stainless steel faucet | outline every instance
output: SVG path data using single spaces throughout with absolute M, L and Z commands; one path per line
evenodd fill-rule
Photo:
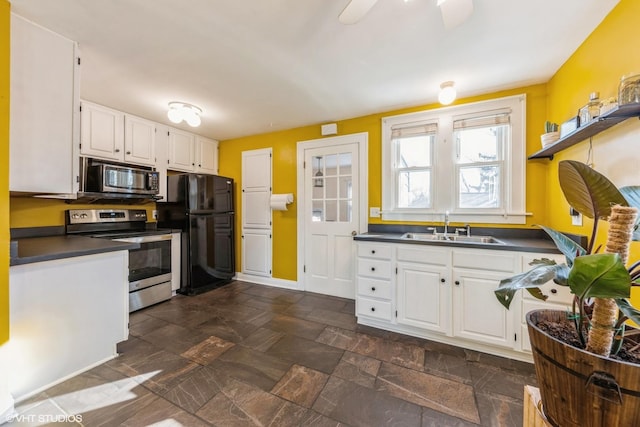
M 468 224 L 467 223 L 464 227 L 456 228 L 455 231 L 456 235 L 459 235 L 460 232 L 464 232 L 467 237 L 470 237 L 471 235 L 470 225 Z
M 449 210 L 445 211 L 444 224 L 444 233 L 445 237 L 448 233 L 449 219 L 449 218 Z

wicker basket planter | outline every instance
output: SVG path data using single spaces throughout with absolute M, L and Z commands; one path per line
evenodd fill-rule
M 552 424 L 563 427 L 616 427 L 640 426 L 640 365 L 605 358 L 571 346 L 550 336 L 535 326 L 542 320 L 561 321 L 566 318 L 566 312 L 551 310 L 535 310 L 528 313 L 526 317 L 534 359 L 535 367 L 545 415 Z

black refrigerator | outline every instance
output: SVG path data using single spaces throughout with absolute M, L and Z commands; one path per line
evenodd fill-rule
M 177 292 L 188 295 L 194 295 L 223 285 L 230 282 L 235 273 L 234 216 L 234 184 L 233 179 L 221 176 L 187 173 L 167 177 L 167 202 L 157 204 L 158 215 L 158 227 L 177 229 L 181 229 L 181 286 Z

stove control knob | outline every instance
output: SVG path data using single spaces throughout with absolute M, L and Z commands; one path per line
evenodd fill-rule
M 80 216 L 80 218 L 87 218 L 88 215 L 86 213 L 82 213 Z
M 72 213 L 72 217 L 73 219 L 77 219 L 79 218 L 79 214 L 75 213 L 73 215 Z

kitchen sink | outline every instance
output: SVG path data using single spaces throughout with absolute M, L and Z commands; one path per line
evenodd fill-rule
M 440 234 L 426 233 L 406 233 L 400 237 L 403 239 L 418 240 L 444 240 L 440 237 L 444 237 L 444 236 Z
M 406 233 L 400 238 L 411 240 L 436 241 L 447 241 L 463 243 L 495 244 L 503 244 L 505 243 L 491 236 L 470 236 L 450 234 L 445 235 L 440 233 L 436 234 L 430 233 Z

